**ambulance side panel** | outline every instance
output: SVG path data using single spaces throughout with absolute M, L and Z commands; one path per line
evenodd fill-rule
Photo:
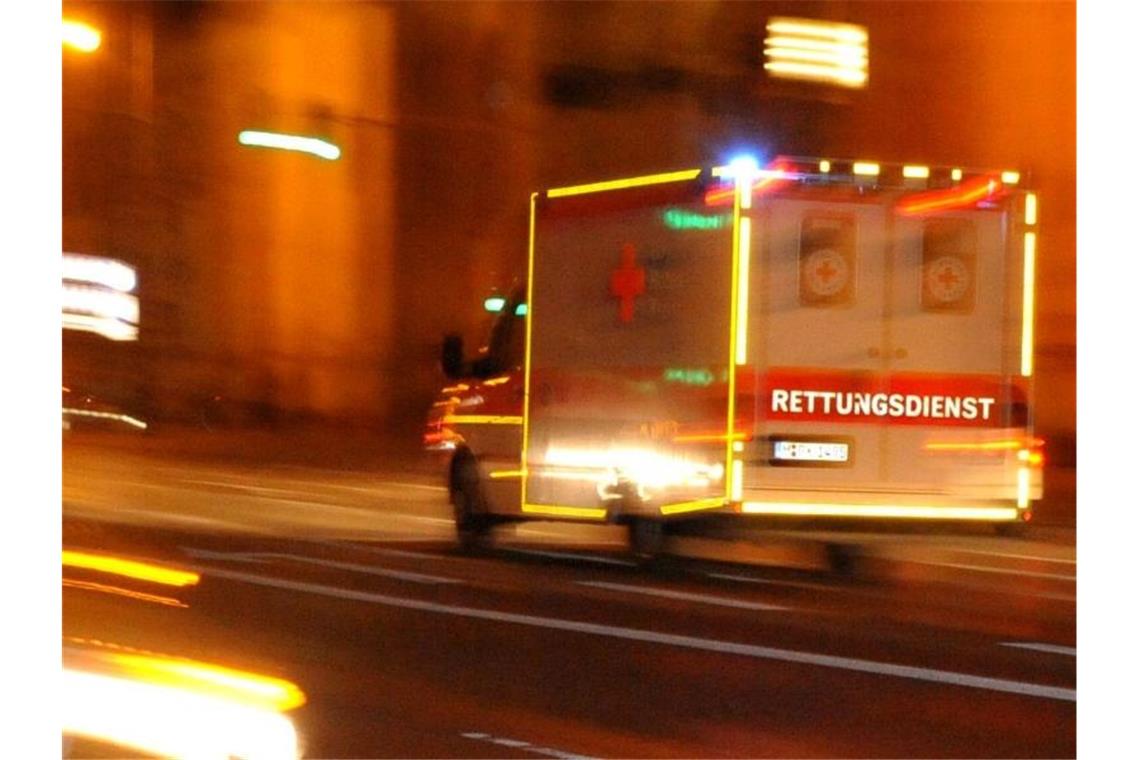
M 537 209 L 530 301 L 529 394 L 524 431 L 525 480 L 523 512 L 538 515 L 616 519 L 620 511 L 658 517 L 713 501 L 724 504 L 732 248 L 731 207 L 708 208 L 698 182 L 684 182 L 661 188 L 610 190 L 594 196 L 544 199 Z

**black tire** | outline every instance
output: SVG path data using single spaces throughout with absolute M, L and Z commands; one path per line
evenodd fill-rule
M 637 557 L 644 560 L 653 560 L 659 557 L 663 553 L 665 545 L 665 524 L 660 520 L 637 518 L 630 521 L 628 525 L 628 534 L 630 551 Z
M 473 459 L 465 457 L 456 463 L 453 476 L 451 497 L 458 544 L 461 551 L 465 553 L 476 553 L 490 548 L 491 544 L 493 521 L 488 512 L 477 465 Z
M 1014 522 L 1005 522 L 995 524 L 995 532 L 1000 536 L 1010 538 L 1024 539 L 1028 537 L 1030 528 L 1027 523 L 1020 521 Z

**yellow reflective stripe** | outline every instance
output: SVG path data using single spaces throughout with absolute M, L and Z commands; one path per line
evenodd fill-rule
M 777 515 L 900 518 L 997 521 L 1018 519 L 1018 510 L 1012 507 L 931 506 L 927 505 L 856 505 L 803 503 L 751 502 L 741 504 L 741 511 L 748 514 L 770 514 Z
M 522 416 L 497 415 L 448 415 L 443 418 L 444 424 L 491 424 L 514 425 L 521 425 L 523 420 Z
M 526 474 L 524 470 L 502 470 L 500 471 L 491 471 L 488 475 L 493 479 L 521 478 Z
M 720 498 L 712 498 L 662 506 L 660 509 L 661 514 L 665 515 L 669 515 L 702 510 L 719 508 L 726 505 L 725 499 Z
M 695 179 L 700 173 L 700 169 L 693 169 L 652 175 L 552 189 L 548 190 L 546 196 L 552 198 L 570 196 L 619 189 Z
M 528 235 L 527 288 L 526 301 L 528 308 L 528 314 L 525 320 L 524 387 L 522 431 L 522 441 L 519 466 L 524 471 L 527 465 L 529 426 L 530 393 L 532 330 L 535 317 L 535 311 L 533 295 L 536 212 L 538 193 L 531 193 Z M 526 505 L 528 478 L 524 476 L 521 483 L 520 494 L 520 504 Z
M 584 518 L 589 519 L 604 519 L 607 515 L 607 510 L 603 508 L 593 508 L 547 505 L 523 504 L 522 511 L 529 514 L 539 514 L 551 516 Z
M 1036 232 L 1026 232 L 1024 238 L 1023 291 L 1022 322 L 1021 374 L 1026 377 L 1032 376 L 1033 371 L 1035 301 L 1035 270 L 1036 248 Z

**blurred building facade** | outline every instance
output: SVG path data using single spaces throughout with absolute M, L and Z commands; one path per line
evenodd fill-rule
M 458 329 L 474 344 L 484 321 L 481 301 L 494 288 L 507 287 L 525 268 L 528 193 L 538 188 L 714 163 L 734 150 L 1019 169 L 1040 193 L 1042 212 L 1038 362 L 1039 428 L 1062 438 L 1075 431 L 1076 11 L 1074 3 L 911 2 L 505 3 L 65 3 L 64 12 L 105 28 L 103 49 L 64 64 L 64 239 L 67 250 L 116 256 L 139 266 L 142 335 L 129 366 L 139 368 L 138 386 L 157 416 L 179 416 L 205 394 L 234 398 L 266 418 L 313 414 L 376 424 L 418 420 L 440 378 L 436 359 L 441 334 Z M 860 24 L 869 32 L 870 80 L 863 90 L 771 81 L 762 68 L 764 26 L 770 16 L 798 16 Z M 243 128 L 325 136 L 344 151 L 339 161 L 238 145 Z M 90 351 L 69 365 L 76 369 L 101 357 Z

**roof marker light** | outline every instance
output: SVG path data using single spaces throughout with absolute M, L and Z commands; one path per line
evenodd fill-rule
M 866 176 L 878 176 L 880 172 L 880 168 L 879 164 L 871 162 L 856 162 L 853 166 L 853 172 L 855 175 Z
M 928 167 L 924 166 L 909 165 L 903 167 L 903 177 L 910 179 L 925 179 L 929 177 L 930 171 Z
M 1013 171 L 1004 171 L 1001 175 L 1001 180 L 1004 184 L 1015 185 L 1019 182 L 1020 176 L 1019 172 Z
M 951 179 L 956 182 L 961 180 L 963 176 L 963 171 L 959 168 L 954 168 L 951 172 Z
M 831 170 L 831 165 L 830 161 L 826 160 L 821 160 L 819 163 L 819 172 L 824 173 L 829 173 Z

